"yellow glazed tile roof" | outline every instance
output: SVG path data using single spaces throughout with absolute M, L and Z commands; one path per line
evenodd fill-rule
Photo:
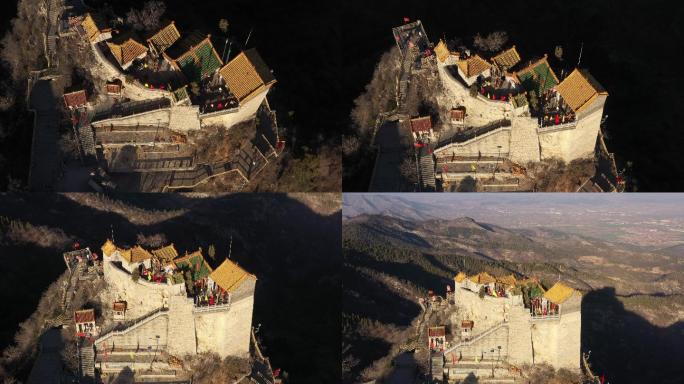
M 152 254 L 137 244 L 136 246 L 131 249 L 131 261 L 134 262 L 138 262 L 153 258 L 152 257 Z
M 588 72 L 575 69 L 572 73 L 565 78 L 556 88 L 565 102 L 576 112 L 579 112 L 588 106 L 600 95 L 608 95 L 605 90 Z
M 154 256 L 163 261 L 169 262 L 178 257 L 178 253 L 173 244 L 169 245 L 152 251 L 151 252 Z
M 89 40 L 92 42 L 96 41 L 103 32 L 108 32 L 112 29 L 103 27 L 103 23 L 95 18 L 91 13 L 87 13 L 84 18 L 81 24 Z
M 148 44 L 154 46 L 158 53 L 163 52 L 177 41 L 180 39 L 181 35 L 175 24 L 172 20 L 167 26 L 161 29 L 151 37 L 147 39 Z
M 129 37 L 120 42 L 109 41 L 107 44 L 118 63 L 123 66 L 131 62 L 148 51 L 148 47 L 137 41 L 133 37 Z
M 557 304 L 561 304 L 571 297 L 575 290 L 572 288 L 558 281 L 557 283 L 546 292 L 545 292 L 543 297 L 552 302 Z
M 509 275 L 507 276 L 499 277 L 497 278 L 497 282 L 508 285 L 512 286 L 516 285 L 517 281 L 514 275 Z
M 443 40 L 440 40 L 434 50 L 439 61 L 443 63 L 447 60 L 450 55 L 450 52 Z
M 459 272 L 455 277 L 455 281 L 459 283 L 460 283 L 467 278 L 466 274 L 462 272 Z
M 479 75 L 491 67 L 491 64 L 479 56 L 480 55 L 475 54 L 467 59 L 458 61 L 457 64 L 459 67 L 468 78 Z
M 237 288 L 244 280 L 251 279 L 257 280 L 255 276 L 250 274 L 233 262 L 227 259 L 217 268 L 210 274 L 210 278 L 225 291 L 231 292 Z
M 109 239 L 107 239 L 105 243 L 101 246 L 102 252 L 103 250 L 103 255 L 107 255 L 108 256 L 112 254 L 117 248 L 115 244 Z
M 511 68 L 519 62 L 520 62 L 521 58 L 517 50 L 515 45 L 507 50 L 503 51 L 492 58 L 492 62 L 501 67 Z
M 247 51 L 242 52 L 225 65 L 219 72 L 230 90 L 241 103 L 252 98 L 265 89 L 275 83 L 275 79 L 270 72 L 261 58 L 255 50 L 252 49 Z
M 470 277 L 469 279 L 473 282 L 479 284 L 487 284 L 496 282 L 496 279 L 492 276 L 486 272 L 482 272 L 478 274 Z

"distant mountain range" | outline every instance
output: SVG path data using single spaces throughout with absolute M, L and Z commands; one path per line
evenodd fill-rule
M 343 198 L 343 216 L 345 220 L 364 214 L 380 215 L 408 220 L 455 219 L 461 217 L 471 217 L 481 222 L 491 223 L 508 228 L 549 228 L 617 243 L 622 243 L 642 247 L 650 251 L 684 245 L 684 196 L 674 195 L 585 195 L 547 194 L 541 195 L 519 194 L 489 194 L 467 195 L 425 194 L 421 195 L 373 194 L 345 194 Z
M 346 220 L 343 226 L 344 238 L 356 237 L 368 244 L 387 244 L 398 248 L 447 257 L 463 256 L 473 259 L 506 262 L 513 268 L 553 281 L 559 278 L 571 282 L 577 289 L 590 290 L 613 286 L 620 295 L 648 294 L 669 295 L 682 293 L 684 286 L 684 258 L 679 257 L 682 245 L 673 246 L 657 251 L 646 250 L 641 247 L 598 239 L 583 235 L 563 232 L 556 229 L 539 227 L 510 229 L 501 226 L 483 223 L 467 217 L 452 219 L 426 219 L 416 220 L 378 215 L 367 215 L 363 214 Z M 457 272 L 451 268 L 450 273 Z

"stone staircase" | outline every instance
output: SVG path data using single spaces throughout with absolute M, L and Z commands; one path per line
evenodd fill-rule
M 148 313 L 134 320 L 113 325 L 110 329 L 105 332 L 95 341 L 95 345 L 98 345 L 106 341 L 113 336 L 123 335 L 133 331 L 138 328 L 152 321 L 161 316 L 168 316 L 168 308 L 164 308 L 162 307 Z
M 419 156 L 420 181 L 423 191 L 436 191 L 435 169 L 435 165 L 432 153 L 427 153 L 427 151 L 421 150 Z
M 473 338 L 469 341 L 464 341 L 457 344 L 445 350 L 444 353 L 446 355 L 459 352 L 459 349 L 461 349 L 474 346 L 488 337 L 500 329 L 504 328 L 504 327 L 508 328 L 508 323 L 504 322 L 501 322 L 481 333 Z
M 87 341 L 81 341 L 78 351 L 79 355 L 79 369 L 80 377 L 88 382 L 94 381 L 95 377 L 95 354 L 93 344 Z
M 439 354 L 431 356 L 431 375 L 433 382 L 439 382 L 443 380 L 444 376 L 444 358 L 442 354 Z
M 95 148 L 94 135 L 91 125 L 82 125 L 77 128 L 79 142 L 80 142 L 83 153 L 87 156 L 95 156 L 96 152 Z

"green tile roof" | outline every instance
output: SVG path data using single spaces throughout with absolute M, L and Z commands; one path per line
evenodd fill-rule
M 222 64 L 217 56 L 213 53 L 213 48 L 210 42 L 207 42 L 201 46 L 197 48 L 195 52 L 200 62 L 201 66 L 201 72 L 203 76 L 205 76 L 213 73 L 220 68 Z

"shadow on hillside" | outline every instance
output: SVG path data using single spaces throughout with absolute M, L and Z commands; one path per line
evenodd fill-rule
M 346 263 L 350 261 L 355 265 L 367 267 L 392 276 L 396 278 L 410 282 L 418 286 L 426 291 L 431 290 L 436 291 L 447 284 L 451 283 L 451 280 L 427 271 L 421 265 L 416 263 L 412 260 L 406 263 L 375 260 L 361 254 L 354 256 L 351 250 L 345 258 Z
M 344 284 L 342 308 L 345 313 L 351 313 L 387 324 L 394 324 L 400 326 L 408 326 L 411 322 L 420 312 L 420 306 L 391 290 L 384 284 L 365 274 L 360 273 L 347 265 L 344 265 L 342 277 Z
M 605 374 L 607 381 L 618 383 L 684 383 L 684 365 L 675 363 L 684 361 L 684 322 L 680 321 L 666 328 L 656 327 L 637 314 L 626 309 L 616 296 L 614 288 L 606 288 L 590 292 L 584 296 L 582 304 L 582 350 L 591 352 L 590 362 L 595 374 Z
M 340 311 L 341 211 L 327 216 L 319 215 L 304 204 L 285 195 L 269 194 L 241 194 L 199 199 L 178 195 L 154 195 L 129 197 L 126 205 L 147 210 L 132 213 L 138 215 L 157 215 L 153 210 L 188 209 L 151 225 L 133 225 L 126 215 L 87 207 L 62 195 L 52 194 L 3 195 L 0 215 L 36 225 L 58 228 L 78 240 L 80 244 L 97 250 L 114 229 L 115 242 L 123 246 L 136 244 L 136 234 L 164 234 L 168 242 L 173 242 L 180 253 L 191 252 L 200 247 L 206 250 L 211 243 L 216 246 L 216 260 L 207 259 L 215 268 L 227 256 L 232 234 L 233 240 L 231 259 L 258 277 L 256 290 L 253 325 L 262 324 L 260 335 L 264 342 L 264 350 L 274 365 L 281 367 L 299 382 L 339 382 Z M 61 258 L 62 249 L 44 249 L 31 244 L 17 244 L 2 238 L 1 251 L 6 260 L 3 264 L 4 275 L 9 276 L 0 282 L 0 301 L 19 304 L 2 321 L 3 332 L 0 347 L 6 347 L 18 324 L 33 312 L 43 291 L 65 268 Z

